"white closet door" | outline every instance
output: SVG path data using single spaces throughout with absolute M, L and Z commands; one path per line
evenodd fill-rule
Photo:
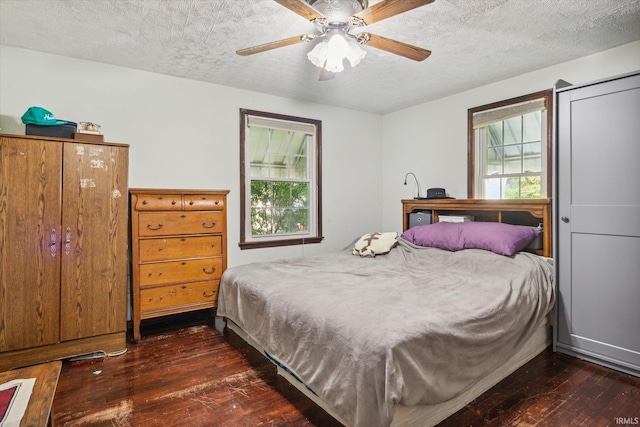
M 640 74 L 559 91 L 558 96 L 558 129 L 557 258 L 559 299 L 558 304 L 558 326 L 556 348 L 640 376 Z

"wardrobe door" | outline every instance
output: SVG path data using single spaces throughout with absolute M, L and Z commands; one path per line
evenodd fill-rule
M 566 351 L 621 370 L 640 375 L 640 216 L 640 139 L 640 74 L 565 91 L 559 93 L 558 176 L 558 284 L 559 288 L 557 348 Z
M 127 198 L 128 148 L 122 147 L 76 143 L 65 143 L 62 203 L 62 230 L 63 236 L 61 282 L 61 341 L 126 331 L 127 252 L 128 202 Z
M 0 137 L 0 352 L 22 349 L 56 343 L 59 338 L 59 326 L 60 223 L 60 199 L 62 144 L 58 142 Z

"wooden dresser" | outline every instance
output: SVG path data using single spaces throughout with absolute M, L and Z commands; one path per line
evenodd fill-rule
M 226 224 L 226 196 L 229 190 L 134 189 L 130 189 L 132 270 L 131 284 L 133 327 L 133 340 L 139 341 L 141 320 L 183 312 L 216 307 L 220 278 L 227 265 Z

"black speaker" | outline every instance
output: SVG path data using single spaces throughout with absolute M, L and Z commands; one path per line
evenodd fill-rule
M 432 218 L 431 212 L 415 212 L 409 214 L 409 228 L 420 225 L 424 225 L 431 224 Z

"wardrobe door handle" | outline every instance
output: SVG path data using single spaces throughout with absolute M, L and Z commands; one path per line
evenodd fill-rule
M 55 257 L 57 253 L 57 239 L 56 230 L 52 228 L 50 238 L 50 245 L 49 243 L 50 248 L 51 256 Z
M 65 254 L 69 256 L 71 244 L 70 246 L 71 240 L 71 232 L 70 227 L 68 227 L 66 228 L 65 239 Z

